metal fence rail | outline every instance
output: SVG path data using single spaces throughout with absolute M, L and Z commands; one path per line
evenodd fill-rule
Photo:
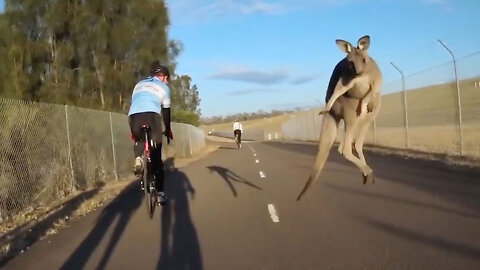
M 69 106 L 46 104 L 4 99 L 0 99 L 0 223 L 20 213 L 27 212 L 36 208 L 46 206 L 67 196 L 75 190 L 81 190 L 113 180 L 118 180 L 120 176 L 131 173 L 133 158 L 133 144 L 129 137 L 130 132 L 126 115 Z M 172 123 L 174 139 L 169 146 L 164 140 L 163 154 L 176 157 L 189 157 L 200 151 L 205 145 L 205 139 L 202 131 L 191 125 Z

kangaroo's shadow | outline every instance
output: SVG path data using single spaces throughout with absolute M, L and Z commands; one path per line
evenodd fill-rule
M 168 204 L 162 208 L 161 221 L 161 254 L 157 265 L 157 269 L 176 269 L 203 270 L 203 265 L 199 239 L 190 215 L 188 192 L 193 200 L 195 194 L 195 190 L 186 174 L 174 167 L 174 158 L 168 158 L 164 163 L 167 176 L 165 186 L 165 190 L 168 197 Z
M 207 167 L 210 171 L 210 173 L 215 172 L 221 176 L 223 180 L 227 183 L 231 190 L 235 198 L 236 196 L 237 198 L 237 192 L 232 182 L 233 181 L 246 185 L 259 190 L 262 190 L 262 188 L 257 186 L 254 184 L 248 181 L 234 172 L 227 168 L 226 168 L 219 166 L 209 166 Z

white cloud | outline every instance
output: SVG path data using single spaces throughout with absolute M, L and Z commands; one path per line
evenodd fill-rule
M 283 3 L 271 1 L 257 0 L 187 0 L 183 1 L 173 0 L 168 0 L 170 10 L 174 17 L 183 22 L 195 23 L 212 21 L 220 17 L 225 17 L 235 15 L 268 14 L 280 14 L 286 12 L 286 7 Z
M 449 1 L 447 0 L 424 0 L 421 2 L 428 4 L 436 4 L 441 5 L 448 4 Z
M 224 80 L 245 82 L 254 84 L 263 85 L 271 85 L 280 83 L 285 81 L 290 75 L 287 70 L 264 71 L 258 70 L 223 70 L 214 74 L 208 77 L 212 79 Z
M 268 88 L 260 88 L 256 89 L 246 89 L 231 91 L 225 94 L 227 95 L 234 96 L 243 95 L 247 95 L 259 93 L 266 92 L 273 92 L 278 91 L 278 89 Z
M 291 83 L 294 85 L 298 85 L 307 83 L 312 81 L 318 78 L 317 77 L 317 76 L 312 75 L 310 76 L 303 76 L 293 79 Z
M 188 23 L 202 23 L 211 21 L 220 18 L 231 16 L 242 16 L 254 14 L 275 15 L 282 14 L 293 11 L 307 9 L 319 6 L 339 6 L 355 0 L 305 0 L 301 1 L 283 0 L 166 0 L 170 10 L 177 22 Z M 366 0 L 356 0 L 359 1 L 368 1 Z
M 434 5 L 438 6 L 442 8 L 446 11 L 449 12 L 453 11 L 453 7 L 451 5 L 451 0 L 422 0 L 422 2 L 423 4 Z

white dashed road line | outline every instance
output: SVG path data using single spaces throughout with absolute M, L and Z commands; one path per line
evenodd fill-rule
M 274 205 L 272 204 L 268 204 L 268 209 L 271 219 L 274 223 L 278 223 L 280 221 L 276 210 Z M 262 171 L 259 171 L 259 174 L 262 179 L 266 178 L 266 174 Z M 257 155 L 254 149 L 249 145 L 247 145 L 251 150 L 253 154 L 254 157 L 257 157 Z M 260 162 L 258 158 L 256 158 L 255 161 L 256 164 L 259 164 Z
M 279 222 L 279 218 L 277 214 L 276 210 L 273 204 L 268 204 L 268 210 L 271 218 L 274 223 L 278 223 Z

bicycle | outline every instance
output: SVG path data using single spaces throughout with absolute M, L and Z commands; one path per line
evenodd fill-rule
M 151 219 L 154 213 L 155 208 L 157 203 L 157 194 L 155 188 L 155 176 L 152 172 L 152 164 L 150 156 L 151 149 L 153 146 L 153 141 L 150 140 L 148 133 L 150 130 L 150 126 L 143 124 L 141 128 L 143 132 L 145 137 L 144 146 L 144 151 L 142 155 L 142 177 L 141 181 L 142 187 L 145 193 L 145 200 L 148 214 Z
M 235 143 L 237 144 L 237 148 L 240 149 L 241 147 L 240 136 L 240 132 L 235 132 Z

